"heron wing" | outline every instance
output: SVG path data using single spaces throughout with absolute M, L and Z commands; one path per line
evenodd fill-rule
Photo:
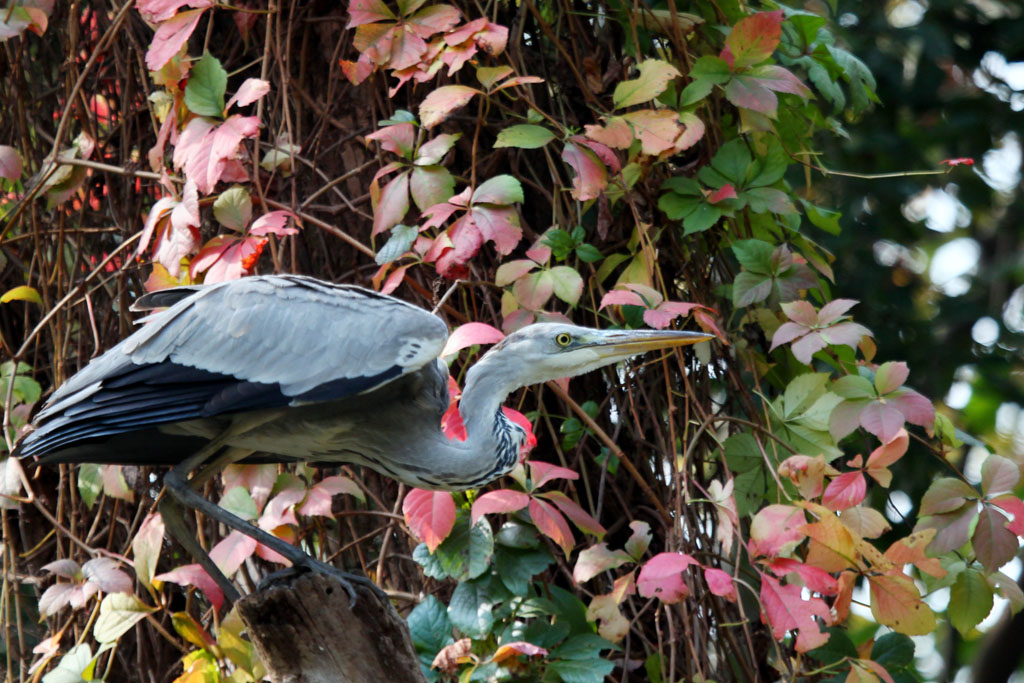
M 41 454 L 80 441 L 167 423 L 238 412 L 341 399 L 370 391 L 436 360 L 448 335 L 442 320 L 415 306 L 356 286 L 334 285 L 302 276 L 261 276 L 193 288 L 182 296 L 161 294 L 143 296 L 134 307 L 145 308 L 171 303 L 171 308 L 151 316 L 147 325 L 95 360 L 56 391 L 36 420 L 38 428 L 23 441 L 20 455 Z

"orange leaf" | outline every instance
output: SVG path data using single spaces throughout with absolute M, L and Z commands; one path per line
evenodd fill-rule
M 899 572 L 868 576 L 871 592 L 871 610 L 876 621 L 906 635 L 925 635 L 936 630 L 936 619 L 934 613 L 921 599 L 920 593 L 911 578 Z

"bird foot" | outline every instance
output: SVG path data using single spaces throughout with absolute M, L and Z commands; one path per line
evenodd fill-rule
M 308 572 L 329 576 L 338 581 L 347 593 L 350 600 L 350 607 L 354 606 L 357 600 L 356 584 L 372 591 L 378 598 L 386 603 L 389 597 L 372 581 L 364 576 L 342 571 L 331 565 L 310 558 L 308 562 L 303 562 L 267 575 L 258 583 L 258 590 L 264 590 L 276 584 L 289 582 Z

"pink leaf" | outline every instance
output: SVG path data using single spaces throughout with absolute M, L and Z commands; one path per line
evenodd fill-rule
M 428 38 L 434 34 L 446 32 L 456 26 L 462 18 L 458 9 L 451 5 L 445 4 L 426 6 L 407 19 L 407 25 L 418 35 L 423 38 Z
M 240 145 L 244 139 L 257 136 L 259 132 L 259 120 L 256 116 L 245 117 L 237 114 L 229 117 L 213 131 L 209 156 L 206 188 L 199 182 L 199 190 L 209 193 L 224 173 L 225 162 L 235 157 L 238 153 Z
M 529 504 L 530 498 L 526 493 L 509 489 L 491 491 L 480 496 L 474 501 L 471 512 L 472 521 L 475 525 L 481 516 L 494 513 L 509 513 L 523 509 Z
M 59 559 L 43 566 L 42 570 L 50 572 L 60 577 L 75 581 L 81 581 L 83 578 L 79 564 L 73 560 L 69 559 Z
M 409 209 L 409 174 L 407 170 L 393 178 L 383 189 L 374 209 L 374 221 L 372 234 L 376 235 L 395 226 L 402 221 Z
M 82 574 L 88 581 L 94 583 L 105 593 L 132 593 L 133 582 L 127 574 L 118 568 L 118 561 L 108 557 L 99 557 L 85 563 L 82 568 Z
M 365 494 L 353 480 L 347 477 L 339 475 L 335 475 L 326 478 L 309 489 L 307 496 L 298 509 L 299 514 L 306 516 L 332 516 L 332 500 L 333 496 L 344 493 L 355 497 L 361 501 L 365 501 Z
M 179 52 L 194 31 L 206 8 L 180 12 L 159 25 L 145 56 L 147 68 L 152 71 L 158 71 Z
M 875 387 L 879 395 L 891 393 L 903 385 L 906 381 L 909 375 L 909 368 L 905 362 L 887 362 L 878 367 L 876 372 L 874 381 Z
M 219 610 L 224 601 L 223 593 L 216 583 L 199 564 L 191 564 L 176 568 L 169 572 L 156 576 L 155 580 L 169 582 L 184 586 L 194 586 L 205 594 L 215 609 Z
M 801 587 L 797 585 L 781 585 L 778 580 L 766 574 L 761 576 L 761 586 L 762 620 L 770 625 L 775 638 L 780 641 L 789 630 L 797 630 L 795 649 L 799 652 L 806 652 L 825 644 L 828 640 L 828 634 L 822 632 L 815 618 L 819 618 L 827 624 L 831 623 L 831 615 L 828 607 L 821 598 L 812 597 L 808 600 L 803 600 Z
M 944 159 L 939 163 L 953 167 L 958 165 L 962 165 L 973 166 L 975 163 L 975 159 L 968 157 L 958 158 Z
M 165 528 L 160 513 L 150 513 L 143 522 L 132 541 L 132 550 L 135 573 L 140 582 L 147 588 L 151 585 L 161 553 Z
M 864 336 L 872 336 L 871 331 L 862 325 L 852 322 L 842 322 L 832 326 L 822 329 L 817 332 L 826 343 L 836 345 L 846 345 L 852 347 L 856 347 Z
M 604 571 L 616 568 L 632 560 L 629 554 L 620 550 L 610 551 L 605 543 L 600 543 L 580 552 L 573 573 L 573 579 L 578 583 L 584 583 Z
M 790 342 L 804 335 L 808 332 L 808 328 L 799 323 L 793 322 L 786 322 L 779 326 L 773 336 L 771 345 L 770 352 L 779 346 Z
M 517 301 L 527 310 L 534 311 L 541 310 L 554 293 L 554 283 L 549 270 L 543 270 L 527 274 L 516 281 L 513 286 L 513 293 Z
M 285 227 L 290 217 L 297 220 L 295 216 L 291 211 L 285 210 L 277 210 L 265 214 L 257 219 L 252 225 L 249 232 L 253 235 L 262 236 L 269 234 L 273 234 L 280 237 L 299 233 L 298 229 L 293 227 Z
M 549 491 L 538 495 L 552 501 L 581 531 L 595 535 L 600 539 L 605 535 L 606 531 L 602 525 L 581 507 L 560 491 Z
M 445 120 L 456 110 L 466 105 L 473 96 L 481 92 L 477 89 L 459 85 L 448 85 L 433 90 L 426 96 L 420 106 L 419 112 L 422 124 L 428 130 Z
M 616 116 L 609 119 L 605 126 L 590 124 L 585 126 L 586 137 L 614 148 L 627 149 L 632 143 L 634 139 L 633 130 L 623 117 Z
M 890 440 L 874 450 L 869 457 L 866 465 L 868 468 L 879 467 L 887 467 L 900 459 L 906 452 L 909 442 L 909 436 L 905 429 L 900 429 L 894 437 Z
M 820 332 L 813 332 L 803 337 L 791 345 L 791 350 L 795 358 L 802 363 L 806 365 L 811 365 L 813 354 L 825 348 L 827 345 Z
M 245 106 L 257 101 L 267 94 L 270 88 L 270 82 L 256 78 L 250 78 L 245 80 L 242 85 L 236 93 L 228 102 L 225 109 L 230 109 L 232 105 Z
M 461 441 L 465 441 L 467 437 L 467 432 L 461 414 L 458 409 L 458 404 L 453 402 L 442 416 L 441 421 L 441 425 L 442 431 L 449 440 Z
M 494 662 L 501 662 L 509 658 L 517 655 L 538 656 L 545 656 L 549 652 L 545 649 L 525 641 L 517 641 L 500 645 L 490 659 Z
M 149 212 L 142 231 L 142 236 L 135 254 L 136 258 L 142 255 L 148 247 L 154 231 L 158 223 L 177 203 L 172 197 L 161 197 L 154 205 Z
M 630 305 L 647 307 L 642 297 L 637 292 L 618 289 L 620 290 L 611 290 L 603 295 L 599 309 L 602 309 L 610 305 Z
M 644 311 L 643 316 L 644 322 L 649 326 L 655 329 L 663 329 L 669 325 L 679 315 L 659 309 L 657 310 L 649 309 Z
M 381 287 L 380 292 L 385 295 L 390 294 L 401 284 L 410 265 L 403 265 L 393 271 L 387 278 Z
M 533 497 L 530 501 L 528 506 L 531 518 L 539 530 L 561 547 L 566 556 L 570 554 L 574 542 L 572 534 L 562 514 L 550 504 Z
M 305 498 L 306 492 L 304 486 L 294 485 L 282 490 L 269 501 L 259 520 L 259 526 L 265 530 L 272 531 L 283 525 L 299 525 L 293 508 Z
M 794 548 L 806 535 L 800 528 L 807 522 L 803 510 L 788 505 L 774 504 L 761 509 L 755 516 L 751 524 L 750 536 L 751 540 L 750 552 L 753 556 L 763 555 L 774 557 Z
M 538 489 L 548 482 L 554 479 L 564 479 L 575 480 L 579 478 L 578 473 L 570 469 L 558 466 L 542 461 L 529 461 L 530 476 L 534 490 Z
M 262 509 L 266 503 L 277 477 L 277 466 L 272 464 L 262 465 L 228 465 L 221 474 L 224 491 L 240 485 L 248 491 L 256 504 L 258 509 Z
M 23 167 L 23 160 L 18 150 L 13 147 L 5 145 L 0 145 L 0 177 L 10 180 L 16 180 L 20 178 Z
M 484 239 L 492 241 L 498 254 L 507 255 L 517 246 L 522 238 L 522 233 L 519 223 L 518 215 L 515 209 L 510 207 L 494 207 L 474 205 L 470 212 L 474 222 Z
M 700 565 L 694 558 L 687 554 L 676 552 L 663 552 L 656 555 L 641 568 L 636 585 L 641 596 L 648 597 L 658 597 L 661 601 L 669 604 L 679 602 L 690 592 L 683 579 L 683 572 L 691 565 Z
M 784 314 L 791 320 L 808 328 L 818 325 L 818 313 L 810 302 L 803 300 L 798 300 L 781 304 L 781 308 Z
M 903 413 L 891 404 L 883 404 L 879 402 L 872 402 L 865 406 L 860 415 L 860 423 L 866 430 L 875 435 L 883 442 L 888 442 L 894 439 L 904 424 L 905 420 Z
M 219 569 L 228 577 L 233 576 L 244 562 L 256 551 L 257 541 L 237 530 L 234 530 L 211 549 L 209 555 Z
M 365 136 L 365 141 L 379 141 L 383 149 L 396 154 L 404 158 L 411 158 L 415 142 L 416 131 L 414 125 L 408 122 L 386 126 L 373 133 Z
M 736 588 L 731 575 L 721 569 L 713 568 L 705 568 L 704 572 L 705 578 L 709 588 L 714 595 L 725 598 L 730 601 L 736 602 L 738 598 Z
M 450 534 L 455 522 L 455 503 L 450 493 L 445 491 L 428 491 L 420 489 L 410 489 L 403 502 L 403 512 L 406 522 L 415 535 L 426 544 L 430 552 L 434 552 L 439 545 Z
M 380 21 L 393 20 L 397 18 L 382 0 L 351 0 L 348 8 L 350 19 L 345 28 L 353 28 L 365 24 Z
M 562 153 L 562 159 L 574 170 L 573 187 L 570 195 L 579 202 L 597 198 L 606 189 L 608 182 L 608 169 L 601 162 L 593 151 L 585 147 L 577 145 L 571 142 L 567 142 Z
M 905 387 L 898 390 L 891 395 L 885 397 L 887 401 L 901 412 L 907 421 L 923 427 L 930 428 L 934 423 L 935 415 L 934 406 L 930 400 L 914 390 Z
M 1016 534 L 1007 527 L 1009 520 L 1003 515 L 990 506 L 983 506 L 978 519 L 975 529 L 971 538 L 976 557 L 989 572 L 994 572 L 1015 557 L 1019 548 L 1019 542 Z
M 186 6 L 194 8 L 204 8 L 213 5 L 212 0 L 138 0 L 135 7 L 146 21 L 154 24 L 166 21 L 175 15 L 180 8 Z
M 864 498 L 866 494 L 866 481 L 861 471 L 854 471 L 845 473 L 836 478 L 826 487 L 822 500 L 822 504 L 834 511 L 844 510 L 858 505 Z

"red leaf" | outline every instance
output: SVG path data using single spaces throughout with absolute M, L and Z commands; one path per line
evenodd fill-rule
M 566 556 L 570 555 L 574 542 L 571 531 L 561 513 L 551 505 L 541 500 L 534 498 L 530 501 L 528 506 L 531 518 L 539 530 L 561 547 Z
M 721 569 L 713 568 L 705 568 L 704 572 L 706 581 L 710 590 L 714 595 L 725 598 L 735 603 L 738 599 L 736 588 L 731 575 Z
M 711 205 L 727 199 L 733 199 L 737 198 L 737 194 L 732 184 L 727 183 L 719 189 L 709 194 L 706 199 Z
M 581 507 L 560 491 L 549 491 L 538 495 L 552 501 L 581 531 L 595 535 L 600 539 L 605 535 L 606 531 L 602 525 Z
M 224 601 L 223 593 L 216 583 L 199 564 L 191 564 L 179 567 L 155 577 L 156 580 L 174 583 L 183 586 L 194 586 L 204 593 L 215 609 L 219 610 Z
M 194 31 L 206 8 L 180 12 L 159 25 L 146 54 L 146 64 L 148 69 L 152 71 L 158 71 L 179 52 Z
M 526 493 L 509 489 L 501 489 L 482 494 L 474 501 L 471 512 L 471 518 L 474 525 L 482 515 L 494 513 L 507 513 L 517 511 L 524 508 L 529 504 L 530 498 Z
M 579 478 L 578 473 L 570 469 L 558 466 L 541 461 L 529 461 L 530 476 L 534 490 L 538 489 L 551 480 L 560 478 L 564 479 L 575 480 Z
M 365 141 L 379 141 L 383 149 L 407 159 L 411 158 L 415 142 L 416 131 L 413 124 L 407 122 L 386 126 L 375 132 L 365 136 Z
M 1007 494 L 990 500 L 989 502 L 1009 513 L 1013 516 L 1013 521 L 1006 527 L 1011 531 L 1019 536 L 1024 536 L 1024 501 L 1012 494 Z
M 680 601 L 688 595 L 689 590 L 684 581 L 682 572 L 690 565 L 700 565 L 697 561 L 688 554 L 675 552 L 663 552 L 656 555 L 641 568 L 637 581 L 637 588 L 640 594 L 645 597 L 657 597 L 665 603 L 675 603 Z
M 404 278 L 409 265 L 405 265 L 399 267 L 389 275 L 379 290 L 383 294 L 390 294 L 400 285 Z
M 467 437 L 467 432 L 461 414 L 458 409 L 458 404 L 454 401 L 442 416 L 441 421 L 441 428 L 446 437 L 451 440 L 461 441 L 465 441 Z
M 454 526 L 456 509 L 454 501 L 450 493 L 445 491 L 428 491 L 420 489 L 410 489 L 403 502 L 403 512 L 406 522 L 415 535 L 423 541 L 432 553 L 449 534 Z
M 520 412 L 507 406 L 502 406 L 502 411 L 506 417 L 524 429 L 526 436 L 520 452 L 520 462 L 525 461 L 525 455 L 537 445 L 537 439 L 530 421 Z
M 783 12 L 779 11 L 763 12 L 741 19 L 732 29 L 726 40 L 726 46 L 721 56 L 734 71 L 749 65 L 762 62 L 769 58 L 780 41 Z
M 797 573 L 802 579 L 804 584 L 809 590 L 826 595 L 835 595 L 838 590 L 838 584 L 835 578 L 823 569 L 788 558 L 775 558 L 769 566 L 772 571 L 781 578 L 790 573 Z
M 146 21 L 154 24 L 168 20 L 182 7 L 203 8 L 213 5 L 212 0 L 138 0 L 135 7 Z
M 964 157 L 962 158 L 957 158 L 947 159 L 940 161 L 940 164 L 944 164 L 953 167 L 958 165 L 962 165 L 973 166 L 975 163 L 974 159 L 969 157 Z
M 844 510 L 858 505 L 864 498 L 866 494 L 866 481 L 861 471 L 854 471 L 845 473 L 834 479 L 826 488 L 822 500 L 823 505 L 834 511 Z
M 795 649 L 799 652 L 807 652 L 828 642 L 829 634 L 823 633 L 815 617 L 822 619 L 828 625 L 832 621 L 829 608 L 821 598 L 812 597 L 808 600 L 802 599 L 802 588 L 797 585 L 781 585 L 779 581 L 764 573 L 761 578 L 761 588 L 760 595 L 763 608 L 761 615 L 763 622 L 769 624 L 776 639 L 780 641 L 788 630 L 797 630 Z

